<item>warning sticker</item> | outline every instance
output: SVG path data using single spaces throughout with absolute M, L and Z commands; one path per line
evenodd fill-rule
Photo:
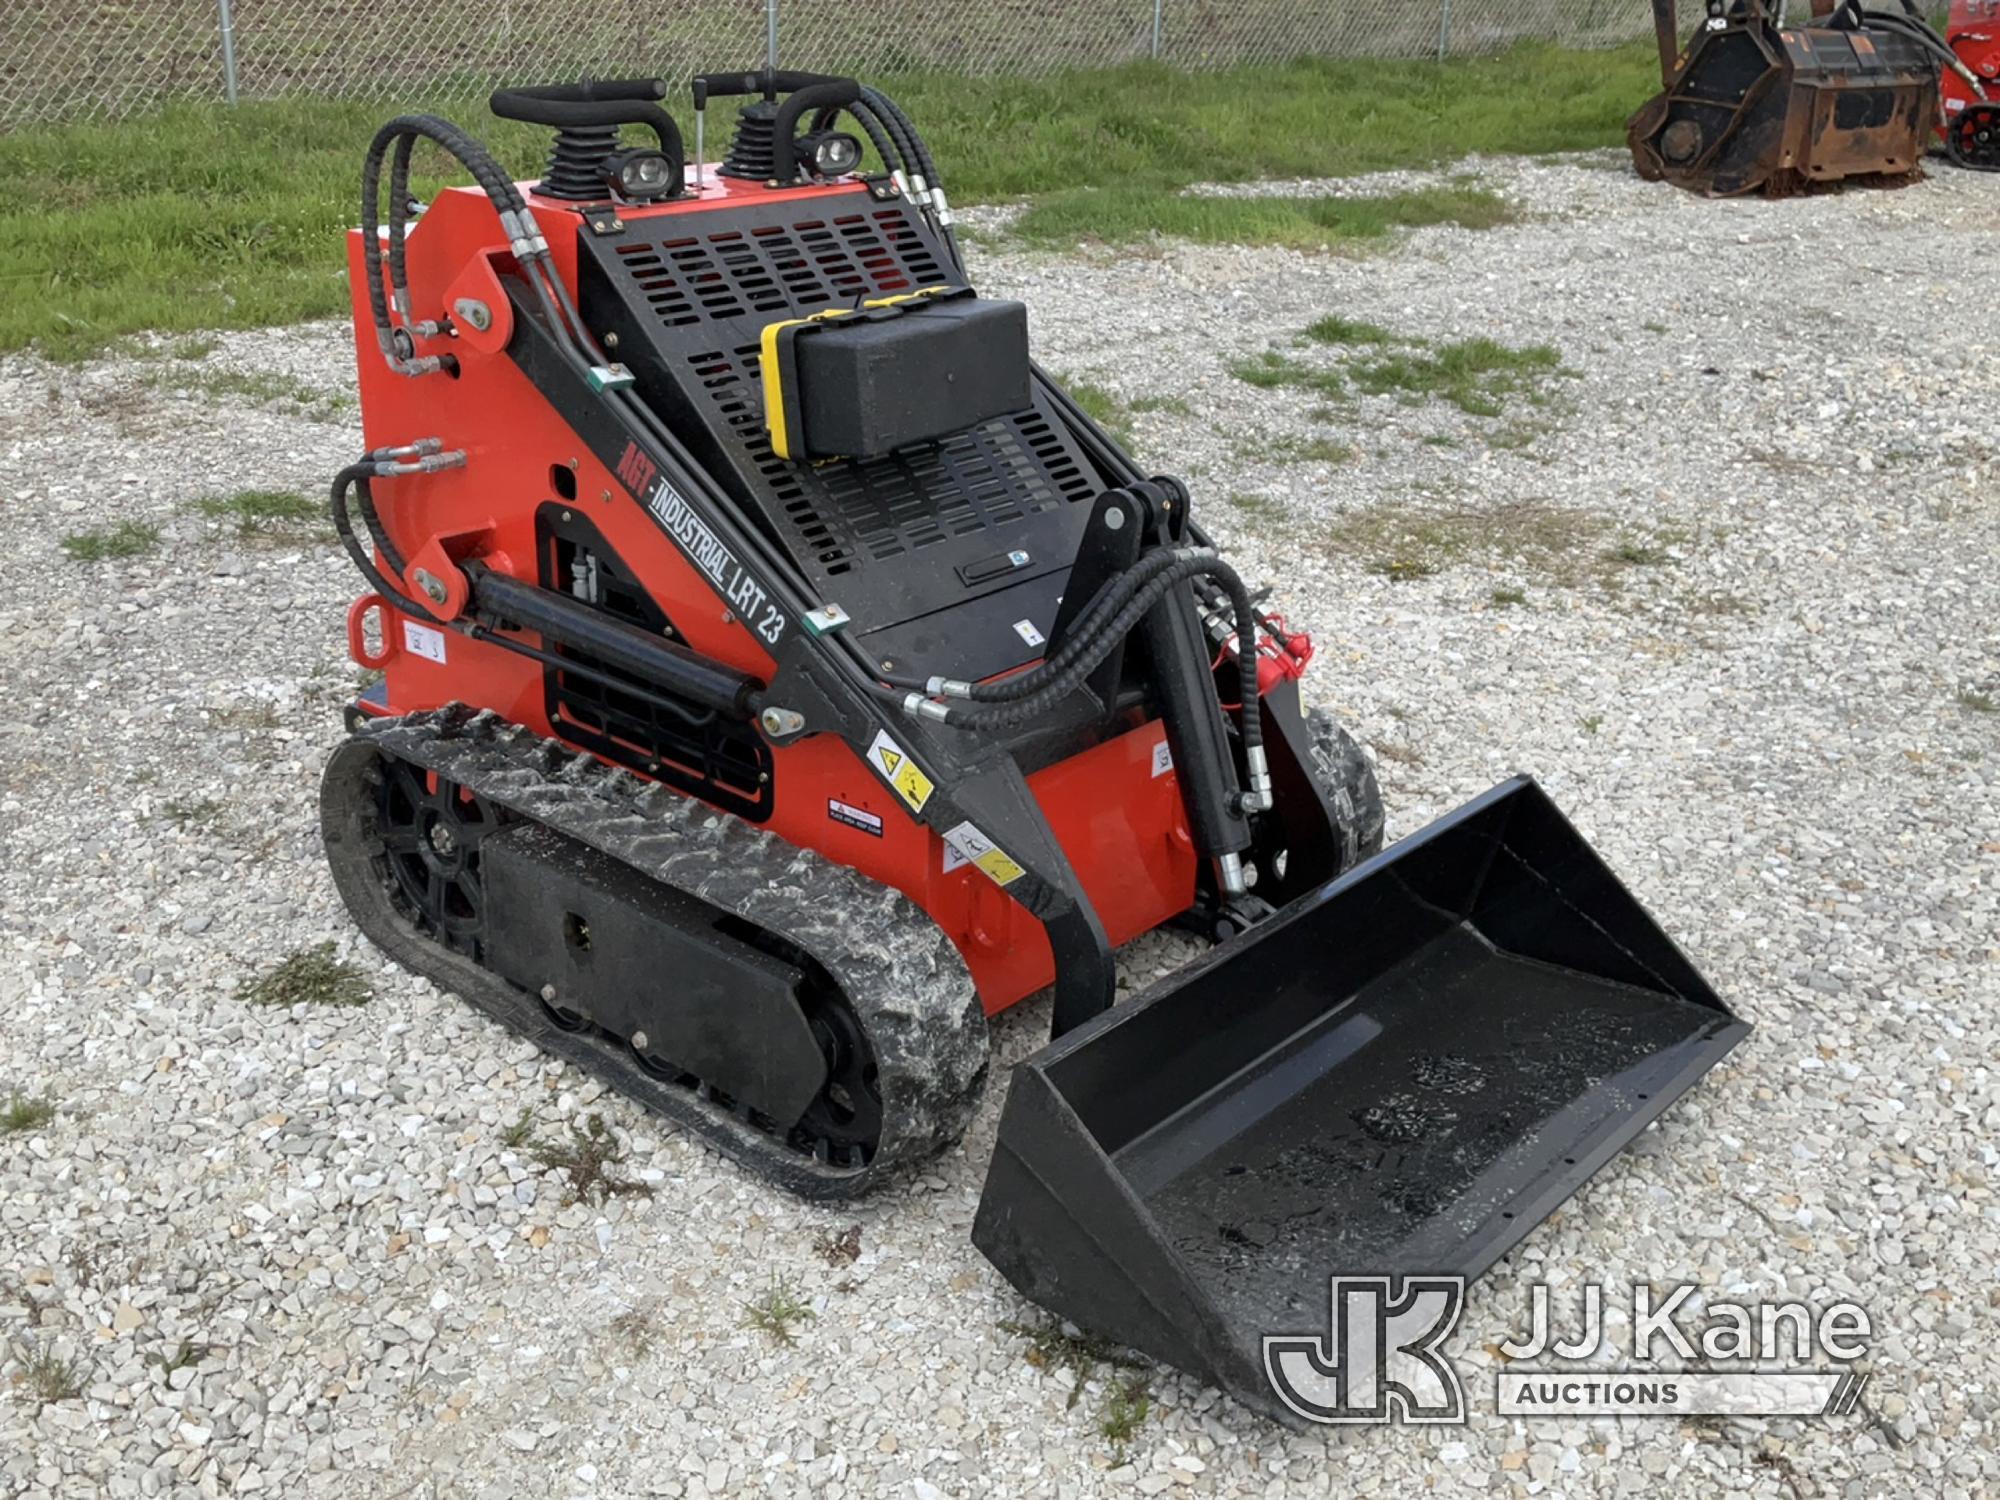
M 1154 779 L 1166 774 L 1173 769 L 1173 761 L 1169 743 L 1163 739 L 1154 747 L 1152 755 L 1151 774 Z
M 828 802 L 828 815 L 831 820 L 859 830 L 879 838 L 883 836 L 884 826 L 882 818 L 864 809 L 830 798 Z
M 914 812 L 921 812 L 934 791 L 934 785 L 902 748 L 883 730 L 879 730 L 868 750 L 867 759 Z
M 1007 886 L 1027 873 L 1024 869 L 988 838 L 971 821 L 959 824 L 943 833 L 946 849 L 944 868 L 948 872 L 968 863 L 979 869 L 998 885 Z
M 405 620 L 403 624 L 404 647 L 409 653 L 443 665 L 446 661 L 446 644 L 443 632 L 415 621 Z
M 1045 643 L 1045 637 L 1030 619 L 1024 619 L 1014 623 L 1013 629 L 1029 647 L 1039 647 Z

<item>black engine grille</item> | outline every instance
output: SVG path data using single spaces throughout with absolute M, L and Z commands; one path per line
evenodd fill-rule
M 640 219 L 615 238 L 581 237 L 583 310 L 593 328 L 619 334 L 618 353 L 639 377 L 643 393 L 758 514 L 799 565 L 851 609 L 865 601 L 869 565 L 924 552 L 928 585 L 897 578 L 894 614 L 905 618 L 967 597 L 953 569 L 1005 549 L 1021 548 L 1040 562 L 1069 559 L 1084 515 L 1075 502 L 1093 500 L 1101 486 L 1089 461 L 1038 396 L 1036 407 L 882 459 L 802 464 L 776 458 L 766 438 L 758 335 L 771 322 L 949 280 L 941 248 L 903 202 L 878 203 L 858 188 L 850 193 Z

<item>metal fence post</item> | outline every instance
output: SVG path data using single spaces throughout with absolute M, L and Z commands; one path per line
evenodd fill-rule
M 1440 26 L 1438 48 L 1438 59 L 1441 63 L 1446 60 L 1449 52 L 1451 32 L 1451 0 L 1441 0 Z
M 227 102 L 232 108 L 238 104 L 238 79 L 231 0 L 217 0 L 219 16 L 220 36 Z
M 1151 39 L 1151 57 L 1157 61 L 1161 55 L 1163 22 L 1163 10 L 1164 0 L 1154 0 Z

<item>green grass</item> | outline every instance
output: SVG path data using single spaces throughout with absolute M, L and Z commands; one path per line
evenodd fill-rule
M 1984 714 L 1992 714 L 2000 711 L 2000 703 L 1992 695 L 1967 688 L 1958 693 L 1956 701 L 1963 708 L 1969 711 Z
M 1228 368 L 1235 377 L 1251 385 L 1264 389 L 1293 388 L 1308 390 L 1328 397 L 1340 397 L 1346 393 L 1346 381 L 1340 370 L 1311 366 L 1274 351 L 1266 351 L 1254 359 L 1233 362 Z
M 1287 436 L 1277 439 L 1272 446 L 1272 455 L 1291 463 L 1316 462 L 1337 464 L 1351 461 L 1356 455 L 1356 450 L 1350 445 L 1328 437 L 1301 438 Z
M 246 490 L 230 495 L 208 496 L 193 503 L 193 508 L 204 516 L 233 523 L 237 536 L 294 539 L 318 534 L 327 529 L 327 510 L 324 502 L 285 491 Z
M 1192 182 L 1335 175 L 1432 164 L 1475 152 L 1543 153 L 1616 145 L 1633 103 L 1657 87 L 1649 46 L 1581 53 L 1540 46 L 1463 61 L 1315 60 L 1196 73 L 1149 65 L 1069 73 L 1038 80 L 919 75 L 889 79 L 890 90 L 922 127 L 956 204 L 1056 193 L 1040 220 L 1044 232 L 1083 235 L 1141 228 L 1242 234 L 1265 228 L 1293 242 L 1324 242 L 1333 227 L 1381 231 L 1420 213 L 1473 215 L 1488 211 L 1468 187 L 1440 189 L 1429 203 L 1383 200 L 1334 211 L 1323 204 L 1172 199 L 1172 191 Z M 476 101 L 407 98 L 381 103 L 297 100 L 225 106 L 183 105 L 123 123 L 31 128 L 0 134 L 0 179 L 10 187 L 0 214 L 0 351 L 37 341 L 54 357 L 81 357 L 139 329 L 172 333 L 266 326 L 346 312 L 345 231 L 355 218 L 361 153 L 379 123 L 398 111 L 433 107 L 472 130 L 512 172 L 534 176 L 546 150 L 547 131 L 493 119 Z M 437 151 L 422 150 L 413 187 L 423 197 L 460 176 Z M 711 116 L 711 155 L 719 154 L 729 112 Z M 1174 224 L 1140 224 L 1136 217 L 1166 203 Z
M 1127 243 L 1157 235 L 1209 244 L 1269 244 L 1308 249 L 1340 242 L 1380 239 L 1394 230 L 1450 223 L 1469 228 L 1489 228 L 1516 221 L 1518 214 L 1506 201 L 1486 190 L 1462 187 L 1425 188 L 1380 196 L 1340 198 L 1184 196 L 1175 184 L 1131 184 L 1058 190 L 1039 197 L 1012 225 L 1013 233 L 1029 243 L 1061 248 L 1082 242 Z
M 1316 321 L 1303 330 L 1303 337 L 1310 341 L 1324 344 L 1350 346 L 1355 345 L 1388 345 L 1399 341 L 1389 330 L 1371 322 L 1355 320 L 1331 314 Z
M 1650 542 L 1634 541 L 1623 541 L 1611 548 L 1606 555 L 1612 562 L 1629 567 L 1656 567 L 1666 565 L 1672 560 L 1667 547 Z
M 0 1134 L 18 1134 L 38 1129 L 54 1120 L 57 1112 L 54 1102 L 46 1097 L 29 1097 L 16 1092 L 9 1095 L 4 1105 L 0 1105 Z
M 1300 341 L 1368 351 L 1348 354 L 1334 367 L 1311 363 L 1276 350 L 1266 350 L 1254 359 L 1233 362 L 1230 372 L 1244 382 L 1265 389 L 1293 388 L 1336 398 L 1351 391 L 1366 395 L 1393 395 L 1412 406 L 1431 398 L 1447 401 L 1469 415 L 1490 419 L 1501 415 L 1509 397 L 1520 396 L 1539 406 L 1546 403 L 1545 387 L 1551 379 L 1567 374 L 1558 351 L 1547 345 L 1510 346 L 1482 337 L 1433 346 L 1423 340 L 1397 335 L 1377 325 L 1335 316 L 1324 318 L 1306 328 Z
M 1129 1375 L 1113 1383 L 1099 1421 L 1099 1430 L 1109 1443 L 1111 1462 L 1115 1468 L 1128 1462 L 1130 1444 L 1150 1414 L 1150 1394 L 1146 1380 L 1140 1375 Z
M 1446 400 L 1471 416 L 1500 416 L 1506 396 L 1535 393 L 1540 381 L 1561 371 L 1561 355 L 1546 344 L 1514 348 L 1483 337 L 1446 344 L 1435 349 L 1405 349 L 1350 362 L 1347 373 L 1356 388 L 1366 394 L 1395 394 L 1417 400 L 1430 396 Z
M 154 525 L 127 520 L 119 523 L 115 527 L 72 533 L 61 538 L 61 547 L 72 560 L 82 562 L 127 559 L 143 555 L 153 550 L 160 541 L 161 531 Z
M 1132 437 L 1129 408 L 1113 393 L 1093 383 L 1065 378 L 1062 385 L 1087 416 L 1122 446 L 1130 446 Z

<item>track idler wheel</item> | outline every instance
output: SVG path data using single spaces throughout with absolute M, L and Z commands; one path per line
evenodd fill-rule
M 1963 168 L 1979 171 L 2000 171 L 2000 103 L 1969 103 L 1963 111 L 1949 121 L 1945 129 L 1945 144 L 1950 161 Z

